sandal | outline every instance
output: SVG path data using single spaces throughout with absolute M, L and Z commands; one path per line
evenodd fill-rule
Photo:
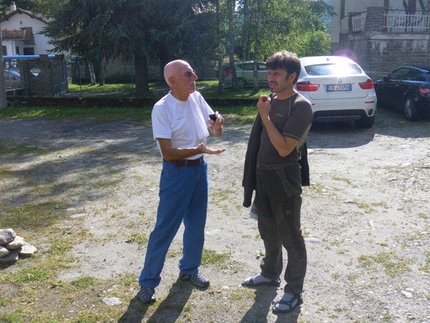
M 275 280 L 269 281 L 271 280 L 267 281 L 255 282 L 254 280 L 261 274 L 257 274 L 255 275 L 250 277 L 246 279 L 242 282 L 242 286 L 247 287 L 255 287 L 264 285 L 271 286 L 279 286 L 280 284 L 280 280 L 279 278 Z
M 273 303 L 273 312 L 278 313 L 287 313 L 293 311 L 295 308 L 303 303 L 303 301 L 300 294 L 289 294 L 293 296 L 288 300 L 286 300 L 282 298 L 278 301 Z M 277 304 L 289 306 L 284 310 L 282 310 L 276 307 Z

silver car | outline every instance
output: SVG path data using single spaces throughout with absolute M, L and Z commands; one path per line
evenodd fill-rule
M 254 61 L 244 61 L 242 62 L 236 62 L 235 65 L 236 73 L 239 86 L 240 87 L 252 86 L 254 83 Z M 258 80 L 260 85 L 268 86 L 268 71 L 265 62 L 258 62 L 257 65 Z M 232 84 L 232 72 L 230 66 L 224 69 L 224 77 L 223 82 L 227 84 Z

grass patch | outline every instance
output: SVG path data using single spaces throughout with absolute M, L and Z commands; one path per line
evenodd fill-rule
M 3 141 L 0 145 L 0 154 L 5 155 L 19 155 L 21 156 L 30 154 L 34 156 L 34 155 L 38 156 L 43 155 L 47 153 L 46 151 L 42 150 L 35 146 L 24 144 L 19 144 L 7 143 Z
M 420 270 L 426 273 L 430 274 L 430 252 L 427 252 L 426 259 L 425 258 L 425 262 L 421 267 L 420 265 Z
M 358 260 L 361 266 L 368 269 L 373 268 L 377 270 L 381 265 L 384 270 L 390 277 L 394 277 L 411 270 L 409 266 L 409 262 L 398 256 L 393 252 L 382 252 L 373 256 L 365 255 L 361 255 Z
M 230 258 L 230 254 L 226 253 L 219 253 L 215 252 L 217 251 L 204 249 L 203 251 L 202 260 L 202 265 L 214 265 L 220 268 L 225 268 L 227 267 L 227 263 Z
M 149 123 L 153 106 L 149 103 L 140 107 L 129 107 L 125 106 L 111 107 L 78 107 L 56 106 L 37 107 L 21 106 L 18 104 L 13 104 L 4 109 L 0 109 L 0 118 L 5 119 L 51 118 L 56 119 L 79 120 L 96 120 L 99 122 L 104 122 L 116 120 L 135 119 L 143 123 Z M 231 105 L 227 106 L 223 104 L 220 106 L 212 105 L 213 110 L 222 114 L 230 123 L 235 122 L 241 124 L 245 124 L 252 123 L 257 113 L 256 103 L 260 95 L 269 93 L 269 88 L 262 88 L 258 93 L 254 93 L 252 88 L 247 88 L 239 90 L 234 90 L 230 87 L 225 87 L 222 93 L 218 93 L 218 81 L 214 80 L 208 81 L 197 81 L 197 87 L 206 99 L 252 99 L 256 102 L 248 105 Z M 104 86 L 95 86 L 71 84 L 68 91 L 72 93 L 87 92 L 92 93 L 91 97 L 110 97 L 110 92 L 114 97 L 122 96 L 129 97 L 135 88 L 129 84 L 108 84 Z M 157 98 L 167 93 L 167 89 L 164 84 L 154 83 L 150 83 L 150 90 L 154 93 L 151 98 Z M 9 151 L 13 151 L 14 147 L 0 147 L 0 148 Z M 26 147 L 20 147 L 21 150 Z M 100 96 L 96 95 L 100 92 Z
M 72 282 L 72 285 L 79 289 L 85 289 L 90 286 L 93 285 L 94 285 L 95 279 L 92 277 L 88 276 L 84 276 L 77 280 Z
M 18 119 L 45 118 L 74 120 L 95 120 L 98 122 L 103 122 L 116 121 L 128 119 L 135 119 L 139 123 L 149 123 L 151 117 L 152 105 L 140 107 L 67 107 L 63 106 L 57 107 L 34 107 L 10 106 L 0 110 L 0 119 Z M 235 122 L 241 124 L 248 124 L 253 122 L 257 112 L 256 104 L 241 106 L 221 106 L 223 107 L 212 106 L 213 110 L 222 114 L 229 123 Z M 15 147 L 22 151 L 28 150 L 28 152 L 42 154 L 42 152 L 37 150 L 37 147 L 27 147 L 23 145 Z M 3 144 L 0 149 L 10 153 L 15 152 L 14 147 Z
M 79 93 L 84 92 L 97 93 L 112 92 L 112 93 L 120 91 L 124 91 L 132 93 L 135 89 L 135 85 L 128 83 L 116 83 L 114 84 L 97 85 L 83 84 L 84 85 L 76 84 L 69 84 L 68 89 L 69 93 Z M 150 88 L 154 89 L 158 87 L 156 83 L 150 83 Z
M 133 233 L 124 241 L 127 243 L 136 243 L 139 245 L 145 245 L 148 241 L 147 237 L 141 233 Z
M 0 227 L 5 228 L 13 227 L 15 231 L 18 229 L 27 229 L 31 228 L 32 230 L 40 228 L 45 228 L 53 225 L 64 218 L 66 214 L 64 206 L 55 201 L 48 201 L 34 204 L 28 204 L 9 210 L 3 210 L 2 216 L 0 218 Z
M 261 87 L 256 94 L 251 86 L 243 89 L 235 90 L 229 85 L 224 85 L 221 93 L 219 93 L 219 84 L 218 80 L 203 80 L 195 82 L 197 89 L 203 94 L 205 98 L 232 99 L 240 99 L 257 98 L 261 95 L 269 93 L 269 87 Z M 123 97 L 134 96 L 135 88 L 134 84 L 124 83 L 118 83 L 116 84 L 106 84 L 102 86 L 98 85 L 93 86 L 88 84 L 83 85 L 75 84 L 69 84 L 68 88 L 69 92 L 78 94 L 80 93 L 103 94 L 104 96 L 108 95 L 110 97 Z M 149 85 L 150 94 L 147 96 L 154 97 L 160 97 L 167 93 L 169 89 L 167 85 L 163 82 L 150 82 Z
M 152 106 L 136 107 L 25 107 L 17 105 L 15 106 L 10 106 L 0 110 L 0 118 L 11 119 L 44 118 L 64 119 L 73 120 L 96 120 L 100 122 L 115 120 L 122 120 L 130 118 L 140 119 L 143 122 L 149 122 L 152 109 Z

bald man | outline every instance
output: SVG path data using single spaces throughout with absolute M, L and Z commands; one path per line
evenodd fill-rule
M 201 288 L 207 288 L 210 283 L 199 271 L 204 243 L 204 229 L 206 221 L 208 198 L 208 167 L 203 154 L 221 154 L 226 149 L 212 149 L 206 146 L 206 142 L 209 132 L 218 137 L 222 135 L 224 119 L 218 112 L 215 113 L 196 89 L 197 75 L 188 62 L 181 60 L 175 60 L 167 64 L 164 69 L 164 77 L 170 88 L 170 92 L 155 104 L 152 113 L 153 136 L 162 155 L 163 163 L 160 180 L 159 201 L 156 223 L 150 235 L 143 268 L 139 280 L 141 288 L 139 294 L 140 300 L 144 303 L 152 303 L 156 300 L 155 291 L 161 280 L 161 273 L 169 247 L 182 222 L 184 223 L 183 246 L 183 254 L 179 264 L 179 278 Z

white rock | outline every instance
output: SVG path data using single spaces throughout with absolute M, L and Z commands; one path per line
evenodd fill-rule
M 0 258 L 6 257 L 6 256 L 10 254 L 10 251 L 4 247 L 0 246 Z
M 413 297 L 413 294 L 411 292 L 407 291 L 401 291 L 401 294 L 407 298 L 409 299 Z
M 71 215 L 71 218 L 78 218 L 87 216 L 87 214 L 85 213 L 79 213 Z
M 5 247 L 10 250 L 16 250 L 22 247 L 25 243 L 25 242 L 24 238 L 20 237 L 21 236 L 16 236 L 14 240 L 7 244 Z
M 28 257 L 33 255 L 37 250 L 38 249 L 34 246 L 28 243 L 25 243 L 22 247 L 20 251 L 19 252 L 19 256 L 24 257 Z
M 104 298 L 102 299 L 103 303 L 104 303 L 109 306 L 112 306 L 121 305 L 122 303 L 119 298 L 115 297 L 111 297 L 113 298 Z
M 16 234 L 13 229 L 9 228 L 10 229 L 1 229 L 0 232 L 0 245 L 3 246 L 7 245 L 9 243 L 15 239 L 16 235 Z

